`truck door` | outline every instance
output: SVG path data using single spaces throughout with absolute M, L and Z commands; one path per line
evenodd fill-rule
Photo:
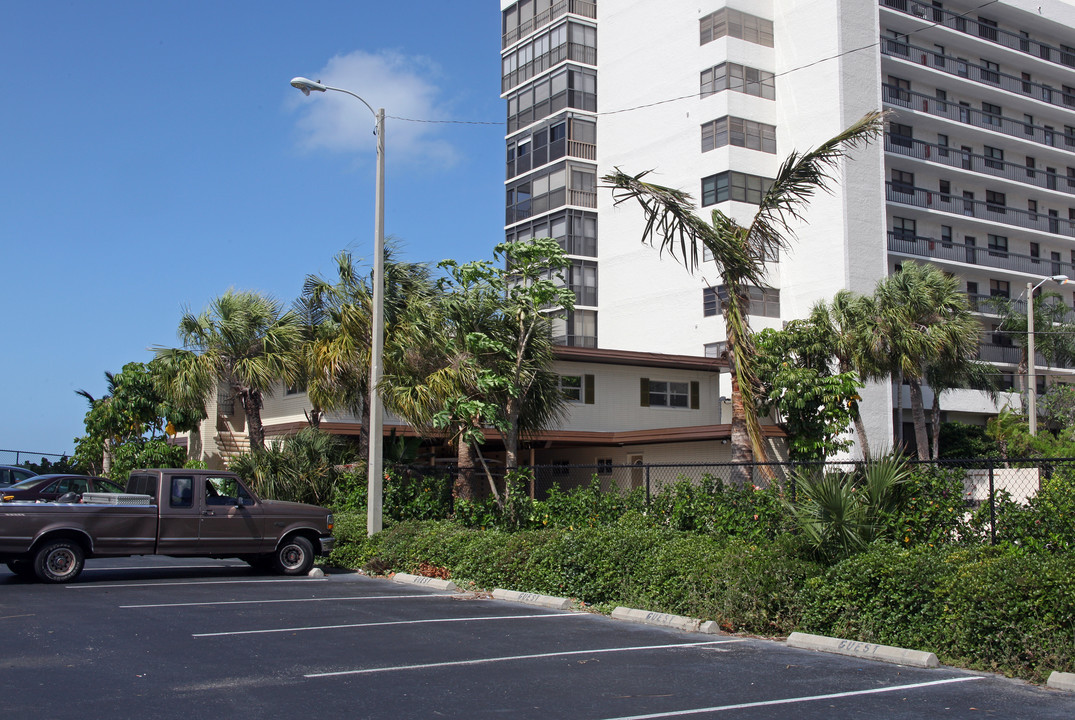
M 195 501 L 196 479 L 194 475 L 176 475 L 169 478 L 165 477 L 160 494 L 155 500 L 158 506 L 159 515 L 157 553 L 165 555 L 197 555 L 199 551 L 200 503 Z
M 236 478 L 224 476 L 204 476 L 200 488 L 204 504 L 201 515 L 200 532 L 200 543 L 202 552 L 210 554 L 231 555 L 260 552 L 264 550 L 263 515 L 262 508 Z

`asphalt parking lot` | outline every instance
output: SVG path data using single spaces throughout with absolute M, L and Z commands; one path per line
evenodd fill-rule
M 621 622 L 585 613 L 565 613 L 465 594 L 455 595 L 347 573 L 294 580 L 258 574 L 235 561 L 134 558 L 91 562 L 73 585 L 53 586 L 20 580 L 0 566 L 0 717 L 5 720 L 115 717 L 162 718 L 256 718 L 309 716 L 331 718 L 572 718 L 594 720 L 689 717 L 754 718 L 1074 718 L 1075 695 L 951 668 L 917 669 L 787 648 L 783 643 L 733 636 L 694 634 Z

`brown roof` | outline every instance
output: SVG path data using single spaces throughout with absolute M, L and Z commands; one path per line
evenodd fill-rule
M 694 356 L 593 348 L 559 346 L 554 349 L 556 359 L 567 361 L 648 367 L 712 371 L 719 372 L 729 370 L 728 360 Z

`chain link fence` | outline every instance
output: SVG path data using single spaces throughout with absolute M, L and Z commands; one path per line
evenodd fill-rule
M 18 450 L 8 450 L 0 449 L 0 464 L 5 465 L 24 465 L 28 464 L 35 465 L 45 464 L 44 460 L 53 463 L 59 462 L 68 456 L 63 454 L 34 452 Z
M 805 476 L 821 473 L 852 473 L 864 466 L 862 461 L 832 461 L 812 464 L 781 462 L 740 464 L 734 463 L 599 465 L 554 464 L 530 467 L 529 494 L 533 499 L 544 500 L 553 486 L 565 491 L 597 484 L 601 491 L 622 493 L 635 492 L 644 493 L 647 505 L 654 496 L 682 481 L 698 483 L 705 479 L 722 482 L 725 486 L 761 488 L 776 485 L 788 499 L 795 500 L 797 482 Z M 926 461 L 908 460 L 908 465 L 915 471 L 927 470 L 954 489 L 952 493 L 953 506 L 962 512 L 966 523 L 976 522 L 992 543 L 997 542 L 998 505 L 1026 505 L 1033 502 L 1047 479 L 1060 475 L 1075 485 L 1075 458 L 1024 459 L 969 459 Z M 957 503 L 953 495 L 962 486 L 962 496 Z M 503 475 L 495 473 L 495 480 L 501 483 Z

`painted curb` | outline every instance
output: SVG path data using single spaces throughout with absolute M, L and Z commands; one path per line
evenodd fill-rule
M 424 586 L 440 590 L 459 591 L 459 589 L 452 581 L 403 573 L 397 573 L 391 578 L 395 582 L 404 583 Z
M 646 624 L 677 629 L 695 633 L 700 630 L 701 620 L 682 616 L 622 607 L 617 607 L 612 613 L 612 619 L 631 621 Z
M 1047 686 L 1054 689 L 1068 691 L 1075 691 L 1075 673 L 1069 673 L 1054 671 L 1050 674 L 1047 682 Z
M 531 605 L 560 610 L 569 610 L 573 604 L 569 599 L 532 593 L 528 593 L 502 589 L 497 588 L 493 590 L 492 595 L 494 599 L 511 601 Z
M 795 632 L 790 635 L 787 640 L 788 647 L 813 650 L 915 667 L 932 668 L 939 666 L 939 661 L 934 653 L 841 639 Z
M 716 621 L 706 621 L 700 625 L 699 632 L 710 634 L 722 634 L 723 632 L 719 625 Z

